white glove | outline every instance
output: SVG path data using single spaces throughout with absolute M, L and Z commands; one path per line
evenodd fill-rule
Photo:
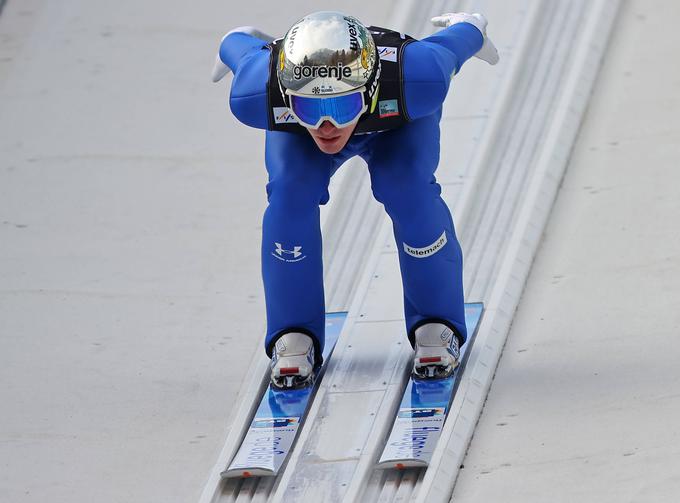
M 465 22 L 474 25 L 482 34 L 484 38 L 483 46 L 474 56 L 485 61 L 494 66 L 499 60 L 498 51 L 493 43 L 486 34 L 486 27 L 488 23 L 486 19 L 482 14 L 476 13 L 472 14 L 462 13 L 446 13 L 439 16 L 434 17 L 430 20 L 435 26 L 444 27 L 449 27 L 455 24 Z
M 241 26 L 243 27 L 238 27 L 228 32 L 222 39 L 220 43 L 220 48 L 222 43 L 230 34 L 239 32 L 242 33 L 246 33 L 254 36 L 268 43 L 274 40 L 274 37 L 270 36 L 251 26 Z M 220 59 L 219 50 L 218 51 L 212 73 L 212 82 L 218 82 L 232 70 Z

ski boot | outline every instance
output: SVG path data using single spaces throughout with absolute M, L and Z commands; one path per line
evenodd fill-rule
M 453 330 L 442 323 L 432 322 L 421 326 L 415 330 L 415 353 L 413 371 L 414 376 L 419 378 L 438 379 L 449 377 L 458 365 L 460 356 L 459 342 Z
M 309 336 L 298 332 L 288 332 L 278 338 L 273 349 L 271 363 L 271 383 L 275 388 L 284 389 L 291 389 L 300 388 L 312 385 L 314 381 L 314 364 L 315 360 L 313 339 Z

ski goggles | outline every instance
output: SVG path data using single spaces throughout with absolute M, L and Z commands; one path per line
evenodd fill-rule
M 301 125 L 311 129 L 318 129 L 326 119 L 338 128 L 344 128 L 356 122 L 367 109 L 364 98 L 365 86 L 342 94 L 325 97 L 311 97 L 298 95 L 286 89 L 290 102 L 290 112 Z

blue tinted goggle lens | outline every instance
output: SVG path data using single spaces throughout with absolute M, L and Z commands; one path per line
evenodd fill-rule
M 291 107 L 293 111 L 301 121 L 310 125 L 316 125 L 322 117 L 332 117 L 338 125 L 346 124 L 352 122 L 362 111 L 364 105 L 362 91 L 341 96 L 323 98 L 303 97 L 294 95 L 290 95 Z

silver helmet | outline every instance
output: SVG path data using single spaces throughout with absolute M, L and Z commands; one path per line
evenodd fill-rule
M 307 15 L 291 27 L 286 34 L 280 47 L 277 74 L 283 91 L 302 96 L 318 96 L 338 94 L 365 87 L 366 91 L 366 102 L 371 103 L 376 95 L 380 64 L 373 38 L 367 28 L 354 17 L 333 11 L 322 11 Z

